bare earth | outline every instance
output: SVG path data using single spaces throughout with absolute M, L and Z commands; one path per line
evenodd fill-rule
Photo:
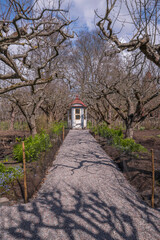
M 67 136 L 58 154 L 53 166 L 50 170 L 44 183 L 40 190 L 36 199 L 26 205 L 22 204 L 10 207 L 0 207 L 0 239 L 5 240 L 17 239 L 60 240 L 119 240 L 123 239 L 130 240 L 160 240 L 160 209 L 156 210 L 152 209 L 139 199 L 135 190 L 129 184 L 112 160 L 106 154 L 100 146 L 87 130 L 71 130 Z

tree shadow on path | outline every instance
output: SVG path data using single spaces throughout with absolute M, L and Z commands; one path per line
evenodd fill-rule
M 42 194 L 38 200 L 26 205 L 21 205 L 17 206 L 17 216 L 19 216 L 17 221 L 17 217 L 12 215 L 12 211 L 7 219 L 9 228 L 3 229 L 5 233 L 9 234 L 10 239 L 25 239 L 29 240 L 34 239 L 42 240 L 40 239 L 57 240 L 59 239 L 64 240 L 87 240 L 91 239 L 96 240 L 121 240 L 119 239 L 128 240 L 136 240 L 140 239 L 138 235 L 137 227 L 132 217 L 120 210 L 113 204 L 108 204 L 102 200 L 100 198 L 97 192 L 83 193 L 82 191 L 70 188 L 71 192 L 67 194 L 67 203 L 66 203 L 64 194 L 60 190 L 56 189 L 52 192 Z M 10 219 L 15 220 L 17 222 L 16 226 L 12 226 Z M 5 239 L 5 236 L 1 239 Z

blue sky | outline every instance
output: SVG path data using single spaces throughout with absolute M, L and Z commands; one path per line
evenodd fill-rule
M 77 30 L 79 29 L 88 28 L 88 30 L 91 30 L 95 29 L 95 15 L 94 11 L 97 10 L 98 10 L 99 13 L 104 13 L 105 6 L 106 4 L 106 0 L 62 0 L 62 4 L 61 8 L 64 9 L 69 9 L 69 18 L 73 20 L 78 18 L 78 19 L 74 25 Z M 52 7 L 52 6 L 56 7 L 56 2 L 57 4 L 58 0 L 38 0 L 38 4 L 40 5 Z
M 91 30 L 95 29 L 95 27 L 97 21 L 95 19 L 95 12 L 93 11 L 97 10 L 100 14 L 104 13 L 105 6 L 106 2 L 105 0 L 64 0 L 63 2 L 64 6 L 67 6 L 68 4 L 70 11 L 70 18 L 72 19 L 76 19 L 78 16 L 78 19 L 75 24 L 75 28 L 80 29 L 89 28 L 87 29 Z
M 101 16 L 104 16 L 105 11 L 106 7 L 106 0 L 62 0 L 62 8 L 69 8 L 69 17 L 72 21 L 77 19 L 77 21 L 71 25 L 71 29 L 75 31 L 75 32 L 79 32 L 81 30 L 95 30 L 97 21 L 98 21 L 98 18 L 96 18 L 95 11 Z M 123 39 L 127 39 L 132 32 L 133 34 L 133 25 L 126 23 L 125 22 L 125 27 L 120 34 L 120 35 Z M 38 0 L 38 4 L 41 8 L 41 6 L 51 7 L 56 7 L 58 0 Z M 126 16 L 122 18 L 124 19 L 123 20 L 127 22 L 131 21 L 130 17 L 126 13 L 127 11 L 125 6 L 123 5 L 121 9 L 122 16 Z M 115 31 L 117 31 L 117 32 L 121 29 L 122 21 L 120 22 L 117 21 L 114 27 Z M 118 8 L 119 10 L 119 2 L 121 1 L 117 1 L 117 9 L 113 12 L 111 17 L 113 18 L 116 16 L 117 10 Z M 4 0 L 0 0 L 0 3 L 6 3 L 6 1 Z M 34 1 L 36 0 L 31 0 Z
M 90 30 L 94 30 L 99 19 L 95 16 L 95 10 L 100 16 L 104 16 L 106 8 L 106 0 L 63 0 L 63 2 L 62 6 L 66 7 L 69 6 L 69 13 L 70 19 L 74 19 L 78 18 L 78 19 L 72 26 L 73 30 L 77 32 L 80 30 L 84 30 L 86 29 Z M 129 15 L 126 7 L 125 4 L 122 4 L 121 9 L 121 13 L 119 17 L 120 21 L 116 21 L 114 25 L 114 27 L 115 33 L 119 32 L 122 26 L 122 24 L 124 24 L 124 28 L 122 30 L 119 35 L 123 40 L 123 41 L 128 40 L 133 33 L 134 29 L 130 15 Z M 120 1 L 117 1 L 117 3 L 116 8 L 112 11 L 111 16 L 113 20 L 117 14 L 118 11 L 120 6 Z

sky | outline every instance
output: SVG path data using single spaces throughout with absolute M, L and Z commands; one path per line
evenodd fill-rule
M 68 4 L 70 11 L 70 18 L 73 19 L 77 19 L 77 20 L 74 25 L 76 29 L 77 28 L 82 29 L 82 30 L 86 28 L 89 30 L 91 30 L 95 29 L 96 23 L 97 22 L 95 19 L 95 11 L 96 11 L 101 14 L 104 13 L 106 2 L 105 0 L 66 0 L 63 2 L 64 6 L 67 6 Z
M 78 20 L 73 24 L 72 25 L 77 29 L 83 29 L 88 28 L 86 29 L 91 30 L 95 29 L 95 13 L 94 11 L 96 10 L 101 13 L 104 12 L 106 1 L 107 0 L 62 0 L 62 3 L 61 8 L 64 9 L 69 9 L 69 18 L 72 20 Z M 38 4 L 42 6 L 43 5 L 51 7 L 53 6 L 56 7 L 56 2 L 57 4 L 58 0 L 38 0 Z
M 63 0 L 63 2 L 62 6 L 66 7 L 69 6 L 69 15 L 71 20 L 77 19 L 77 21 L 73 24 L 72 25 L 74 31 L 87 30 L 92 31 L 90 30 L 95 30 L 96 26 L 96 24 L 100 18 L 96 17 L 95 11 L 97 12 L 99 16 L 104 16 L 106 8 L 106 0 Z M 128 13 L 126 6 L 123 4 L 121 7 L 121 13 L 119 17 L 120 21 L 116 21 L 114 25 L 114 29 L 116 34 L 117 32 L 122 41 L 124 41 L 124 42 L 130 38 L 130 34 L 132 36 L 134 30 L 131 18 L 129 14 Z M 111 16 L 113 20 L 114 19 L 120 7 L 119 1 L 117 1 L 117 5 L 115 9 L 111 12 Z M 121 30 L 122 24 L 124 24 L 125 28 L 122 28 Z M 120 33 L 118 33 L 120 29 L 121 29 Z
M 69 19 L 72 20 L 77 20 L 69 27 L 77 33 L 82 30 L 87 30 L 91 31 L 96 29 L 96 24 L 100 18 L 96 17 L 95 11 L 97 12 L 99 16 L 104 16 L 106 8 L 106 0 L 62 0 L 62 4 L 61 8 L 64 9 L 69 9 Z M 118 17 L 120 21 L 116 21 L 114 25 L 115 34 L 116 33 L 118 33 L 124 23 L 124 27 L 125 26 L 120 33 L 119 36 L 123 38 L 123 41 L 128 38 L 129 38 L 130 33 L 132 35 L 134 30 L 133 28 L 133 24 L 130 23 L 131 21 L 130 15 L 127 13 L 127 9 L 124 3 L 121 7 L 121 16 Z M 57 4 L 58 0 L 38 0 L 39 5 L 47 6 L 52 7 L 56 7 L 56 2 Z M 111 14 L 111 18 L 114 19 L 115 18 L 120 7 L 120 2 L 122 1 L 117 0 L 116 6 L 117 7 L 112 10 Z

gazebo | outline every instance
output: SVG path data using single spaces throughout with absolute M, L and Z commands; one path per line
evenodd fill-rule
M 74 129 L 82 129 L 87 127 L 87 106 L 80 100 L 78 96 L 76 96 L 76 98 L 71 102 L 70 107 L 68 111 L 68 127 Z

